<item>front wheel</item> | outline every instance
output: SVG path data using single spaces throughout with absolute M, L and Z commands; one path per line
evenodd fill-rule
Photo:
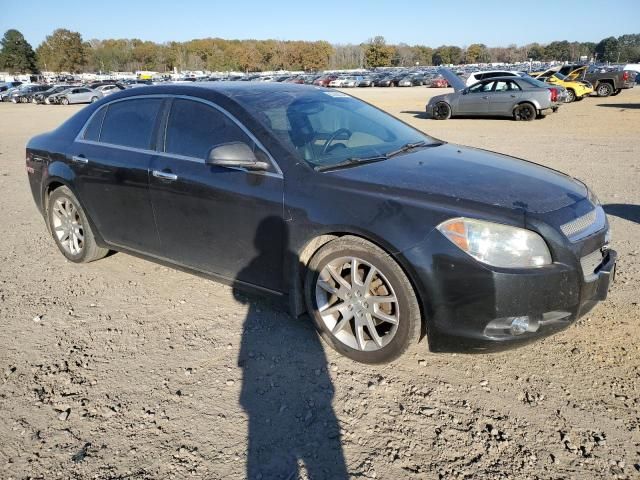
M 597 87 L 596 91 L 598 96 L 603 97 L 607 97 L 612 94 L 614 89 L 613 88 L 610 84 L 606 83 L 602 83 Z
M 305 283 L 305 299 L 308 311 L 321 337 L 338 352 L 358 362 L 373 364 L 387 363 L 401 356 L 410 346 L 418 341 L 421 328 L 421 317 L 417 299 L 412 286 L 404 272 L 394 260 L 380 248 L 361 238 L 346 236 L 327 243 L 316 252 L 309 263 Z
M 65 97 L 61 99 L 61 103 L 64 105 L 69 105 L 69 99 Z
M 528 103 L 524 103 L 516 106 L 513 113 L 514 120 L 519 121 L 531 121 L 535 119 L 537 115 L 537 112 L 534 106 Z
M 94 235 L 85 213 L 76 197 L 68 187 L 63 186 L 58 188 L 50 194 L 47 212 L 47 217 L 49 229 L 61 253 L 69 260 L 75 263 L 86 263 L 103 258 L 109 251 L 97 245 Z
M 98 101 L 98 97 L 95 96 L 91 98 L 90 103 L 94 103 Z
M 433 108 L 433 113 L 432 115 L 434 119 L 439 120 L 446 120 L 450 118 L 452 113 L 451 108 L 449 104 L 445 102 L 438 102 Z

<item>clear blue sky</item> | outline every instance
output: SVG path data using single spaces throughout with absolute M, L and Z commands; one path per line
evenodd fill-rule
M 382 35 L 391 43 L 423 44 L 434 47 L 444 44 L 465 45 L 478 42 L 493 46 L 534 42 L 547 43 L 554 40 L 598 41 L 606 36 L 618 36 L 625 33 L 640 33 L 640 0 L 597 1 L 593 0 L 535 0 L 486 0 L 470 2 L 445 0 L 394 1 L 374 0 L 237 0 L 215 1 L 181 0 L 148 2 L 143 0 L 69 1 L 31 2 L 28 6 L 14 0 L 0 0 L 0 35 L 9 28 L 19 29 L 34 47 L 56 28 L 66 28 L 80 32 L 85 40 L 96 38 L 138 38 L 160 42 L 172 40 L 182 41 L 195 38 L 218 37 L 229 39 L 276 39 L 327 40 L 332 43 L 360 43 L 376 35 Z

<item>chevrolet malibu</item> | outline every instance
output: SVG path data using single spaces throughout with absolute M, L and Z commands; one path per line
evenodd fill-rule
M 337 91 L 319 87 L 285 84 L 218 83 L 203 85 L 168 85 L 118 92 L 81 110 L 55 130 L 32 138 L 26 147 L 26 167 L 33 197 L 60 252 L 72 263 L 97 261 L 111 250 L 127 252 L 282 299 L 295 317 L 307 312 L 324 340 L 343 355 L 360 362 L 380 363 L 392 361 L 425 336 L 432 351 L 489 350 L 522 344 L 564 329 L 605 297 L 614 272 L 616 253 L 609 248 L 609 227 L 603 208 L 584 184 L 564 174 L 514 157 L 446 143 L 432 138 L 368 104 Z

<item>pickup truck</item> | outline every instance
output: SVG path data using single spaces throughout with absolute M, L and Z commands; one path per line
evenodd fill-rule
M 605 97 L 619 94 L 623 89 L 632 88 L 635 84 L 636 72 L 629 70 L 625 70 L 620 67 L 611 67 L 591 65 L 565 65 L 558 71 L 562 74 L 573 80 L 587 81 L 593 85 L 596 94 L 601 97 Z

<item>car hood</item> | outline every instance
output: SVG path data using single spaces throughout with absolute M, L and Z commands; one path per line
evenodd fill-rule
M 569 206 L 587 197 L 588 192 L 584 184 L 560 172 L 517 158 L 473 148 L 449 144 L 426 148 L 392 158 L 388 160 L 325 173 L 347 179 L 365 183 L 375 189 L 393 189 L 397 195 L 447 197 L 456 202 L 463 200 L 532 213 L 545 213 Z

